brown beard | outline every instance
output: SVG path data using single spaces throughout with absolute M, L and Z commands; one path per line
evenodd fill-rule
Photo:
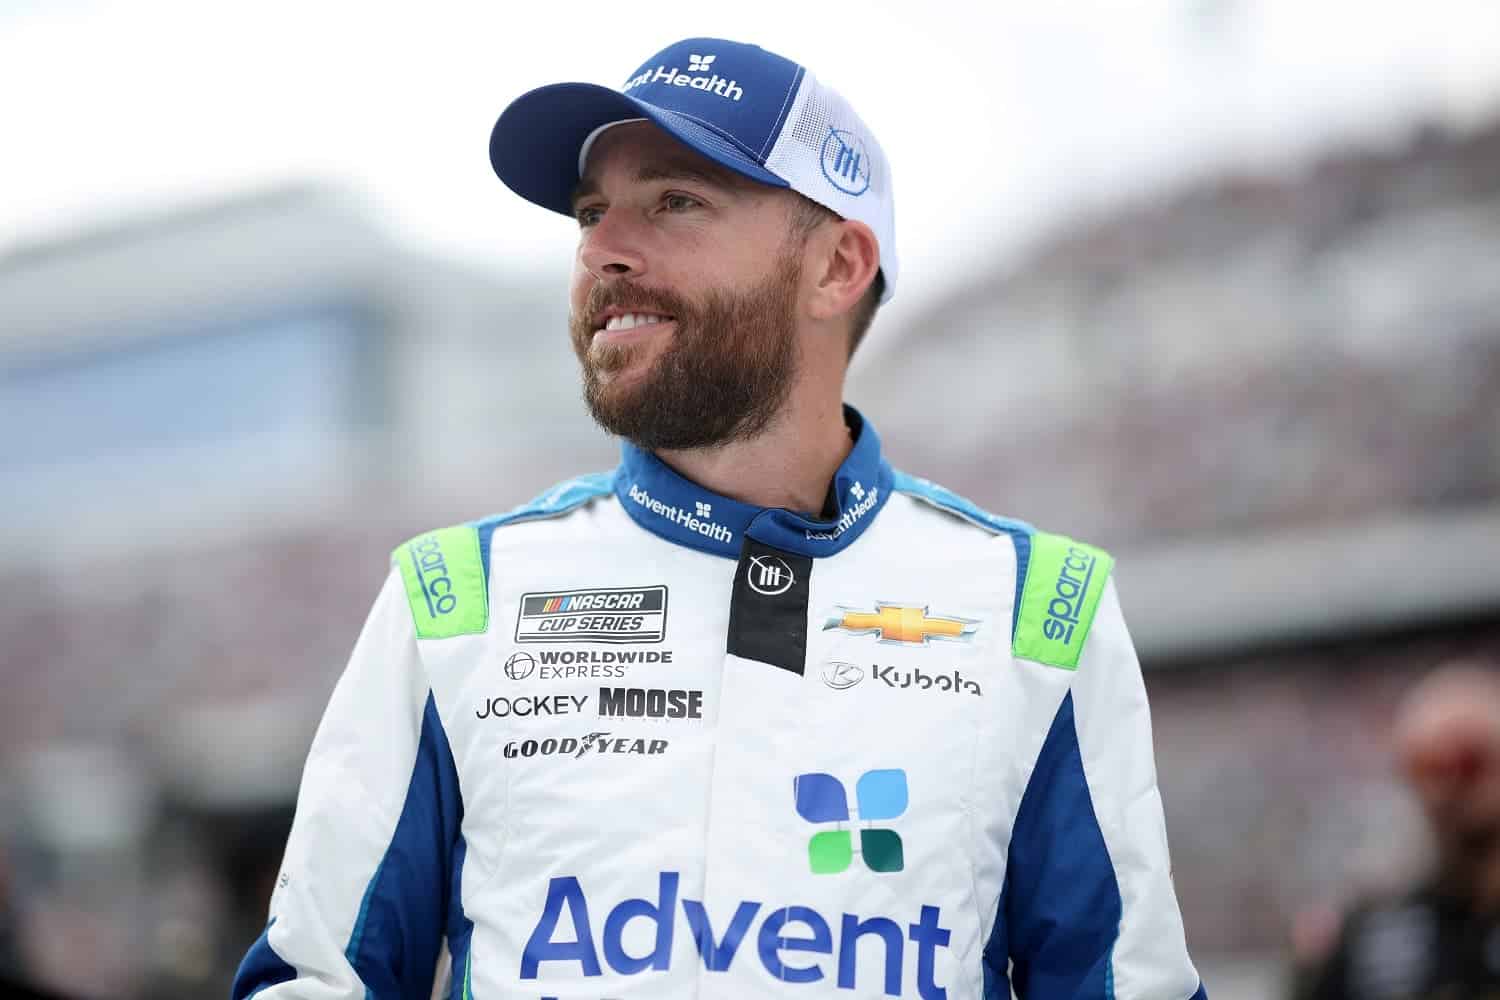
M 764 430 L 786 401 L 798 366 L 794 313 L 801 255 L 782 251 L 769 276 L 746 291 L 714 289 L 695 302 L 666 290 L 652 290 L 628 284 L 595 284 L 584 307 L 570 321 L 572 343 L 583 370 L 584 399 L 594 420 L 605 430 L 650 451 L 714 447 L 753 437 Z M 593 347 L 593 317 L 610 307 L 674 317 L 676 327 L 668 344 L 646 374 L 629 385 L 615 385 L 607 376 L 625 369 L 639 348 L 629 344 Z

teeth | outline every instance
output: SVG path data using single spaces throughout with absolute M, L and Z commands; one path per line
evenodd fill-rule
M 625 314 L 612 317 L 607 321 L 604 329 L 610 331 L 626 331 L 636 327 L 665 321 L 664 317 L 654 314 Z

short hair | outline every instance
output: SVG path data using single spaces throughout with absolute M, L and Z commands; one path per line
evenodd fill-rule
M 878 272 L 852 313 L 848 349 L 850 359 L 868 331 L 879 308 L 885 285 L 884 272 Z M 795 202 L 792 215 L 792 230 L 798 240 L 804 242 L 818 226 L 830 221 L 844 221 L 842 216 L 828 208 L 797 192 L 792 192 Z

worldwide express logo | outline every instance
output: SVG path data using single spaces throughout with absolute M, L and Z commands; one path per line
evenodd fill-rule
M 835 824 L 836 828 L 815 833 L 808 842 L 809 865 L 813 874 L 837 874 L 850 869 L 855 851 L 850 811 L 845 786 L 840 780 L 825 772 L 799 774 L 793 781 L 796 812 L 801 818 L 812 824 Z M 906 812 L 909 802 L 906 774 L 903 769 L 880 769 L 865 772 L 856 783 L 859 852 L 868 870 L 881 873 L 899 872 L 904 869 L 903 841 L 896 831 L 870 824 L 898 818 Z

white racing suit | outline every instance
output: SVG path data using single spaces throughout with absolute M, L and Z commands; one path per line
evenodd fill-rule
M 831 485 L 827 520 L 749 506 L 701 489 L 629 445 L 616 472 L 579 478 L 502 517 L 428 533 L 402 545 L 311 746 L 267 930 L 246 956 L 234 984 L 235 998 L 428 998 L 444 950 L 451 998 L 923 998 L 1097 998 L 1183 1000 L 1206 995 L 1188 955 L 1173 887 L 1143 682 L 1103 551 L 987 514 L 957 496 L 887 465 L 872 427 L 848 410 L 856 445 Z

